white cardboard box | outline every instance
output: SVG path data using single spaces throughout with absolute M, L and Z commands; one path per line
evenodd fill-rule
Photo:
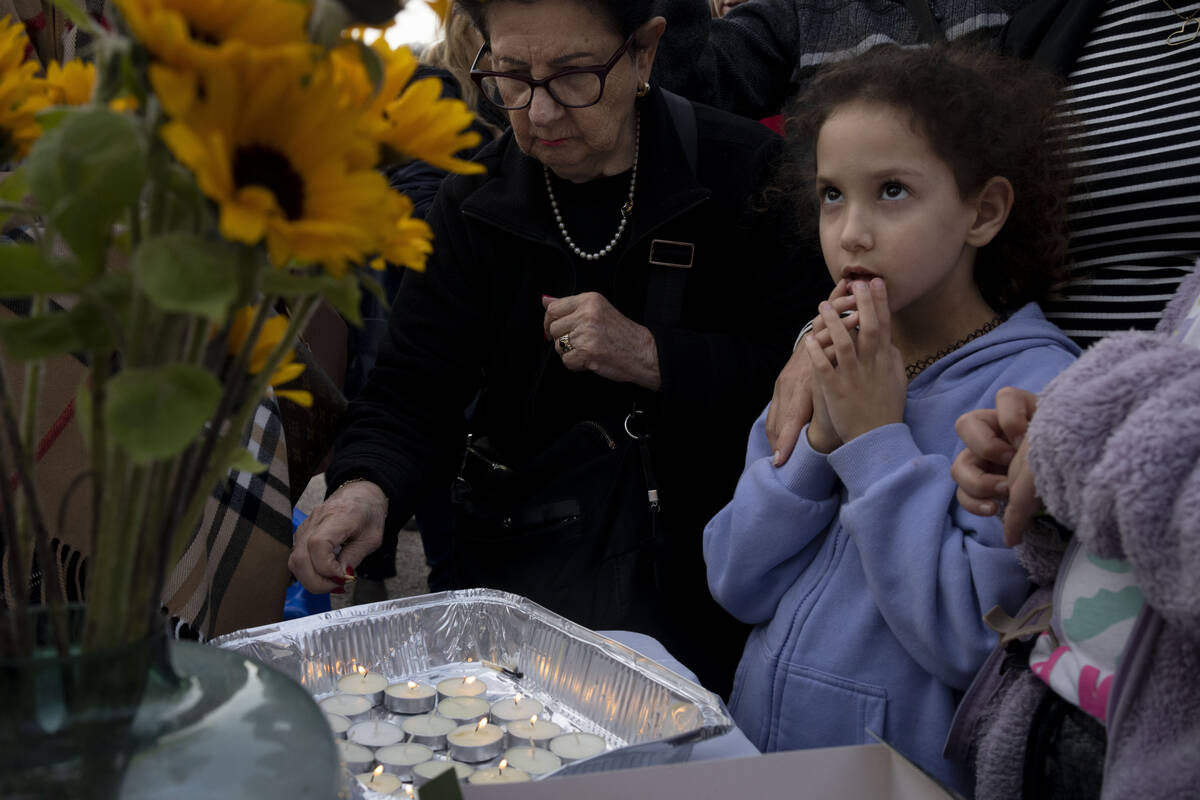
M 783 752 L 748 758 L 703 761 L 560 778 L 528 783 L 479 787 L 463 786 L 466 800 L 699 800 L 758 800 L 762 798 L 797 800 L 947 800 L 953 796 L 884 744 Z

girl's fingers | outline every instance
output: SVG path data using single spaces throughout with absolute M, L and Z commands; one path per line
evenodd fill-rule
M 879 339 L 880 343 L 890 344 L 891 340 L 890 331 L 890 313 L 885 281 L 878 278 L 873 278 L 869 285 L 872 298 L 874 302 L 874 314 L 876 319 Z
M 836 359 L 839 365 L 847 365 L 853 362 L 855 355 L 855 342 L 843 324 L 839 324 L 840 318 L 829 302 L 822 302 L 819 307 L 820 314 L 825 322 L 827 330 L 830 335 Z
M 875 346 L 878 340 L 878 320 L 870 286 L 864 281 L 855 281 L 852 288 L 857 302 L 860 335 L 859 340 L 862 346 L 870 348 Z

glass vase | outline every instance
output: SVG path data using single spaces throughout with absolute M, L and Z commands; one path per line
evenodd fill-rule
M 216 797 L 275 798 L 325 800 L 336 797 L 343 786 L 337 753 L 325 718 L 308 693 L 284 674 L 234 653 L 198 643 L 170 640 L 166 635 L 98 653 L 81 653 L 82 609 L 70 610 L 70 647 L 64 659 L 48 643 L 45 609 L 35 609 L 29 614 L 40 643 L 31 658 L 0 659 L 0 796 L 8 800 L 35 798 L 100 798 L 185 800 Z

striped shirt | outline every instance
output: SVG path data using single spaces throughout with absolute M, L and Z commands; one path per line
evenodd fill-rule
M 1200 1 L 1171 0 L 1178 14 L 1163 0 L 1113 0 L 1103 12 L 1067 81 L 1070 96 L 1063 105 L 1082 127 L 1072 149 L 1072 164 L 1077 174 L 1069 202 L 1071 238 L 1068 254 L 1069 283 L 1045 307 L 1046 315 L 1083 346 L 1116 330 L 1152 329 L 1183 277 L 1193 269 L 1200 251 L 1200 38 L 1170 46 L 1168 36 L 1185 41 L 1200 28 L 1200 18 L 1184 23 L 1183 18 L 1200 17 Z

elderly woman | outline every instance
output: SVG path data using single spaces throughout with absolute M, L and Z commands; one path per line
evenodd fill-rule
M 437 248 L 426 273 L 405 278 L 376 367 L 349 414 L 327 477 L 332 491 L 297 534 L 290 567 L 310 591 L 330 591 L 402 524 L 424 493 L 447 493 L 457 469 L 454 562 L 459 586 L 485 586 L 518 592 L 591 628 L 628 628 L 656 636 L 712 688 L 725 691 L 742 644 L 742 631 L 710 599 L 705 584 L 700 542 L 704 523 L 730 496 L 740 470 L 745 433 L 767 397 L 799 326 L 828 288 L 817 261 L 801 263 L 789 220 L 761 211 L 760 197 L 780 142 L 762 126 L 659 92 L 647 83 L 664 19 L 650 16 L 648 0 L 471 0 L 462 4 L 485 39 L 471 76 L 489 101 L 507 111 L 512 129 L 478 155 L 486 176 L 455 176 L 445 181 L 429 214 Z M 463 410 L 476 398 L 468 440 Z

